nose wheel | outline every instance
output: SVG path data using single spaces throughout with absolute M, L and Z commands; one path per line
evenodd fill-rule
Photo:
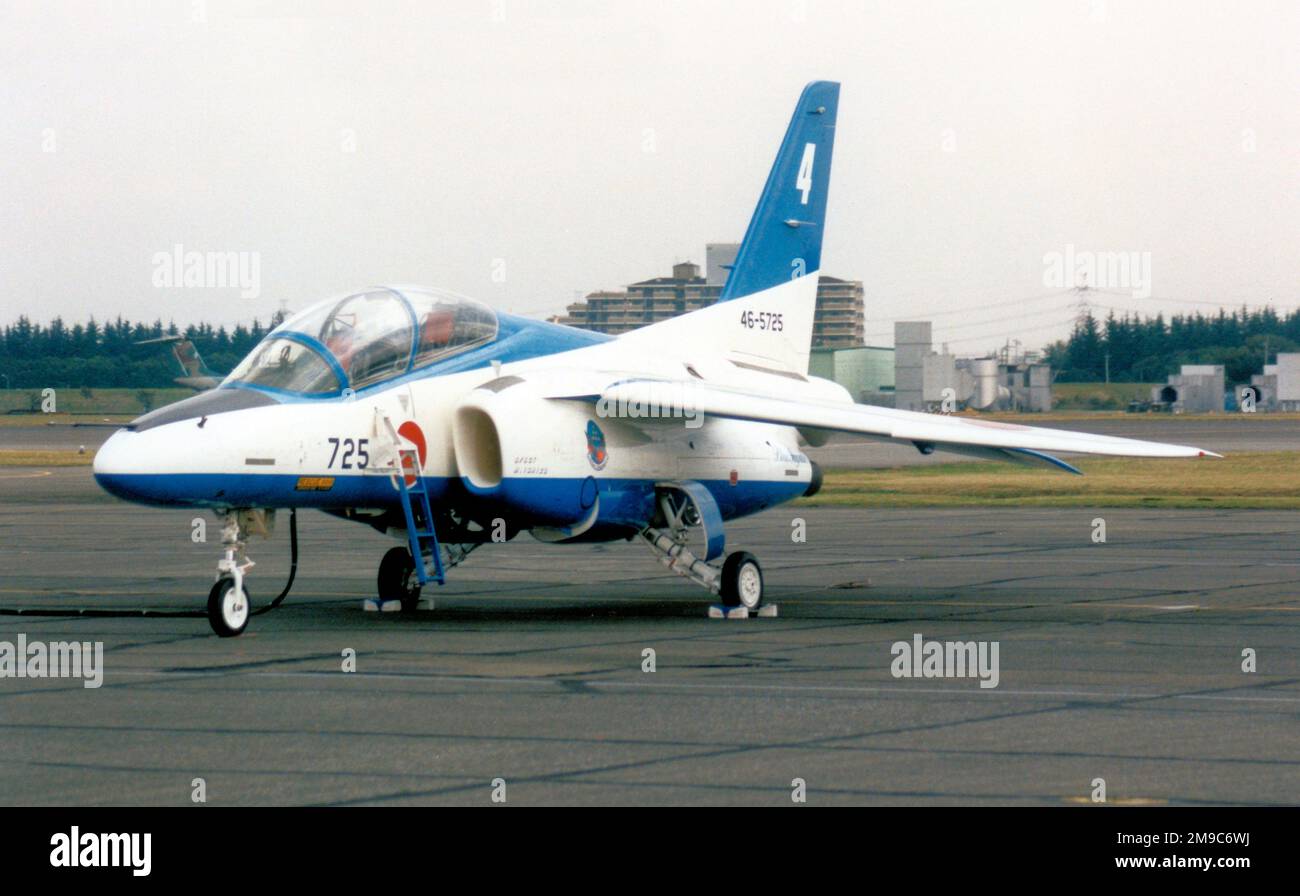
M 241 583 L 236 583 L 234 578 L 224 577 L 216 582 L 210 591 L 207 607 L 207 613 L 210 624 L 215 633 L 221 637 L 234 637 L 240 635 L 246 628 L 250 613 L 250 603 L 247 588 Z
M 212 629 L 220 637 L 235 637 L 243 632 L 253 614 L 246 585 L 247 575 L 255 563 L 245 555 L 246 536 L 254 533 L 269 538 L 274 526 L 274 510 L 245 509 L 226 509 L 218 514 L 223 521 L 222 534 L 223 557 L 217 563 L 217 578 L 209 593 L 207 607 L 207 615 Z M 291 565 L 289 577 L 284 589 L 269 605 L 260 609 L 259 614 L 278 606 L 287 594 L 293 582 L 297 567 L 297 542 L 296 511 L 292 511 L 290 521 L 291 549 Z

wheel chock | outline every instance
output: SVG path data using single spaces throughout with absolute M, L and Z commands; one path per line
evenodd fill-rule
M 738 619 L 759 618 L 776 618 L 778 614 L 778 607 L 774 604 L 766 604 L 761 606 L 754 612 L 743 606 L 731 607 L 720 605 L 710 605 L 708 609 L 708 619 Z
M 710 605 L 708 612 L 708 618 L 715 619 L 748 619 L 750 614 L 748 608 L 743 606 L 731 607 L 720 605 Z

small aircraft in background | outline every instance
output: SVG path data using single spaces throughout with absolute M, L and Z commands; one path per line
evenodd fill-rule
M 138 341 L 135 345 L 170 344 L 173 355 L 180 367 L 182 375 L 173 379 L 176 384 L 199 391 L 203 391 L 217 387 L 224 378 L 224 375 L 213 372 L 206 365 L 192 341 L 182 335 L 174 334 Z
M 109 438 L 94 459 L 94 475 L 104 489 L 127 500 L 162 506 L 212 508 L 223 520 L 223 554 L 207 601 L 208 620 L 219 636 L 239 635 L 250 616 L 245 543 L 249 533 L 268 534 L 276 507 L 292 509 L 311 508 L 366 524 L 399 540 L 378 565 L 378 599 L 414 609 L 422 589 L 483 544 L 508 540 L 523 530 L 547 544 L 639 539 L 667 566 L 737 608 L 760 611 L 765 586 L 758 558 L 744 551 L 725 554 L 725 522 L 817 492 L 823 477 L 802 449 L 840 433 L 913 444 L 923 455 L 939 450 L 1078 471 L 1049 452 L 1158 457 L 1205 457 L 1198 448 L 855 404 L 846 388 L 808 373 L 839 91 L 837 82 L 813 82 L 803 91 L 719 300 L 714 305 L 616 337 L 501 313 L 471 299 L 420 287 L 377 287 L 312 306 L 279 324 L 216 388 L 146 414 Z

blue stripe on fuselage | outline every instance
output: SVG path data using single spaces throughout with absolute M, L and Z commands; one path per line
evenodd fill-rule
M 398 493 L 388 476 L 372 475 L 334 476 L 328 490 L 298 489 L 300 482 L 331 477 L 254 473 L 193 473 L 119 474 L 94 474 L 103 489 L 121 498 L 142 504 L 177 507 L 234 507 L 371 508 L 400 507 Z M 741 480 L 734 486 L 727 480 L 703 480 L 704 485 L 716 499 L 725 520 L 748 515 L 798 497 L 807 489 L 807 483 L 788 480 Z M 523 478 L 515 477 L 503 481 L 504 490 L 515 494 L 528 493 L 529 503 L 538 506 L 553 496 L 558 506 L 580 490 L 586 477 Z M 462 508 L 477 503 L 493 508 L 494 500 L 467 495 L 458 478 L 424 477 L 424 483 L 434 504 L 450 497 Z M 601 493 L 642 491 L 652 495 L 656 479 L 608 478 L 596 480 Z

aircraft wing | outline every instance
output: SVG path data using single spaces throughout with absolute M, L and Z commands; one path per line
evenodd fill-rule
M 969 417 L 924 413 L 865 405 L 775 397 L 695 382 L 668 383 L 662 380 L 630 379 L 611 383 L 596 396 L 580 396 L 604 401 L 609 408 L 628 407 L 635 402 L 644 408 L 663 401 L 666 386 L 682 397 L 689 411 L 707 416 L 789 425 L 808 433 L 824 432 L 847 433 L 914 443 L 924 453 L 939 449 L 978 456 L 1043 463 L 1078 473 L 1073 467 L 1045 453 L 1052 452 L 1159 458 L 1222 456 L 1196 447 L 1060 430 Z

